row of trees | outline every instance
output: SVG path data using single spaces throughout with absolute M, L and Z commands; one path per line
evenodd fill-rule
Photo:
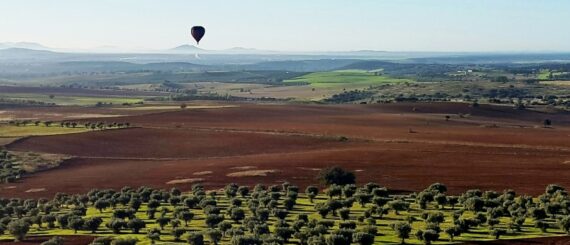
M 9 125 L 16 126 L 27 126 L 32 125 L 36 126 L 43 125 L 47 127 L 51 126 L 53 122 L 51 121 L 44 121 L 44 122 L 37 120 L 12 120 L 8 122 Z
M 128 122 L 108 122 L 110 123 L 104 122 L 85 122 L 83 125 L 85 128 L 93 130 L 97 129 L 101 130 L 115 128 L 128 128 L 132 125 Z M 75 123 L 76 122 L 72 122 L 72 125 L 74 128 L 73 123 Z
M 96 122 L 89 122 L 67 121 L 62 121 L 58 123 L 60 127 L 72 128 L 76 128 L 82 126 L 88 129 L 93 129 L 91 130 L 99 129 L 101 130 L 109 128 L 127 128 L 131 126 L 129 122 L 106 122 L 102 121 Z M 9 121 L 9 125 L 18 126 L 38 126 L 42 125 L 46 127 L 50 127 L 55 124 L 53 121 L 25 120 L 13 120 Z
M 0 150 L 0 182 L 7 183 L 11 183 L 15 181 L 20 178 L 24 171 L 19 168 L 14 162 L 13 157 L 10 153 L 4 150 Z
M 375 182 L 356 187 L 352 173 L 339 168 L 330 168 L 321 172 L 317 178 L 329 186 L 323 191 L 316 186 L 308 186 L 302 192 L 298 186 L 287 183 L 271 186 L 257 185 L 252 188 L 231 183 L 219 191 L 206 191 L 202 185 L 194 185 L 190 193 L 183 193 L 175 188 L 168 191 L 142 187 L 136 189 L 125 187 L 119 191 L 95 189 L 86 194 L 78 195 L 57 194 L 53 199 L 26 200 L 0 198 L 0 233 L 7 231 L 18 240 L 22 240 L 30 230 L 68 229 L 75 232 L 84 231 L 96 234 L 104 227 L 115 234 L 131 233 L 136 234 L 145 233 L 147 238 L 153 241 L 163 240 L 166 234 L 173 237 L 172 243 L 185 241 L 194 245 L 203 245 L 207 240 L 213 245 L 225 241 L 236 245 L 249 244 L 288 244 L 292 238 L 299 244 L 315 245 L 354 244 L 370 245 L 380 235 L 378 221 L 388 222 L 394 233 L 403 243 L 408 239 L 415 238 L 427 244 L 440 240 L 444 233 L 450 240 L 471 232 L 473 228 L 485 229 L 497 239 L 506 234 L 522 234 L 530 219 L 534 220 L 533 225 L 547 233 L 549 229 L 558 228 L 566 232 L 570 232 L 570 199 L 564 188 L 551 184 L 536 200 L 529 196 L 518 196 L 511 189 L 502 192 L 470 190 L 458 196 L 447 195 L 447 187 L 440 183 L 433 184 L 421 192 L 397 196 Z M 94 244 L 109 244 L 113 238 L 101 238 Z M 87 208 L 97 209 L 100 214 L 87 216 Z M 134 244 L 136 240 L 122 239 L 122 244 Z M 412 228 L 415 222 L 424 222 L 420 229 Z M 359 205 L 360 212 L 355 212 L 355 205 Z

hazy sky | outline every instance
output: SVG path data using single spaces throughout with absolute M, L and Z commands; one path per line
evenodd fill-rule
M 163 49 L 185 44 L 192 44 L 189 30 L 192 25 L 203 25 L 208 30 L 199 47 L 209 49 L 220 49 L 238 46 L 274 50 L 304 51 L 309 50 L 355 50 L 368 49 L 394 51 L 570 51 L 570 0 L 303 0 L 77 0 L 0 0 L 0 42 L 36 42 L 55 48 L 90 48 L 104 46 L 115 46 L 128 49 Z

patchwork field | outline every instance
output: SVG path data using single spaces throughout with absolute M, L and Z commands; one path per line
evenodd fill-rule
M 413 80 L 392 78 L 380 75 L 381 71 L 351 70 L 336 70 L 338 71 L 324 72 L 315 72 L 292 79 L 283 81 L 287 83 L 309 83 L 312 87 L 319 88 L 327 88 L 331 87 L 336 88 L 343 88 L 352 89 L 388 83 L 396 83 L 413 82 Z

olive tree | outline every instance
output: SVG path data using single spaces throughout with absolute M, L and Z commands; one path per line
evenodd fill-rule
M 30 228 L 30 224 L 21 219 L 18 220 L 15 220 L 10 222 L 8 225 L 8 231 L 15 239 L 15 241 L 21 241 L 25 238 Z
M 406 222 L 398 222 L 400 223 L 396 223 L 392 224 L 392 228 L 396 233 L 397 237 L 401 239 L 401 244 L 405 244 L 405 239 L 409 238 L 412 230 L 412 228 L 410 224 Z

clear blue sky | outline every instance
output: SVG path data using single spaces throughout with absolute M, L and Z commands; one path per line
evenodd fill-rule
M 319 50 L 354 50 L 369 49 L 393 51 L 570 51 L 570 0 L 303 0 L 85 0 L 0 0 L 0 42 L 30 41 L 58 48 L 89 48 L 109 45 L 129 49 L 162 49 L 191 43 L 189 30 L 192 25 L 204 25 L 208 31 L 200 46 L 207 49 L 221 49 L 239 46 L 262 49 L 298 51 Z

